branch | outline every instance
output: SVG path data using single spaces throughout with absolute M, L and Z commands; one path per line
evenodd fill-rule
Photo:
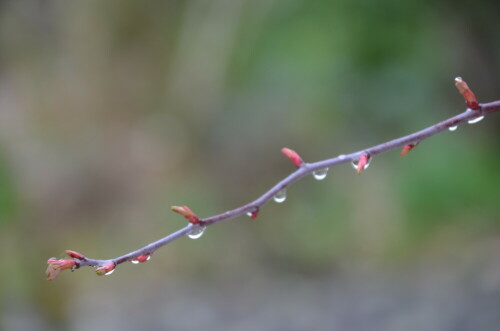
M 290 159 L 297 169 L 255 200 L 247 204 L 220 214 L 205 218 L 200 218 L 186 206 L 173 206 L 172 210 L 184 216 L 189 222 L 187 226 L 139 249 L 118 257 L 106 260 L 92 259 L 74 251 L 66 251 L 71 259 L 49 259 L 46 274 L 48 280 L 55 279 L 62 270 L 69 269 L 74 270 L 84 266 L 94 267 L 97 275 L 107 275 L 113 272 L 117 265 L 125 262 L 140 263 L 146 262 L 155 251 L 171 242 L 187 235 L 194 239 L 199 238 L 207 227 L 220 222 L 230 220 L 245 214 L 254 219 L 258 216 L 260 209 L 269 201 L 274 198 L 276 202 L 283 202 L 286 198 L 286 189 L 294 183 L 307 175 L 312 174 L 318 179 L 324 179 L 327 169 L 344 163 L 352 163 L 359 175 L 369 166 L 372 156 L 403 146 L 401 156 L 405 155 L 422 141 L 447 129 L 454 131 L 457 126 L 466 122 L 473 123 L 477 122 L 489 114 L 500 110 L 500 100 L 483 104 L 478 103 L 475 96 L 464 81 L 460 77 L 456 77 L 455 83 L 459 91 L 464 97 L 468 107 L 466 111 L 458 115 L 411 134 L 368 148 L 351 153 L 320 161 L 311 163 L 304 162 L 296 152 L 287 148 L 282 149 L 282 153 Z

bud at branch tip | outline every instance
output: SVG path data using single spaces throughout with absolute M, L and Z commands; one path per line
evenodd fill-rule
M 303 164 L 303 160 L 302 159 L 294 150 L 287 148 L 282 148 L 281 152 L 288 158 L 291 160 L 294 165 L 298 168 Z
M 52 280 L 56 278 L 60 273 L 62 271 L 67 269 L 71 269 L 72 270 L 78 266 L 77 261 L 73 259 L 60 259 L 52 258 L 47 261 L 48 266 L 46 272 L 47 281 L 48 280 Z

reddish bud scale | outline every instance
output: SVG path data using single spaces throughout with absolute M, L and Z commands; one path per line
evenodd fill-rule
M 295 151 L 288 148 L 282 148 L 281 152 L 288 158 L 291 160 L 294 165 L 298 168 L 303 164 L 303 160 L 302 159 Z
M 358 174 L 361 174 L 364 170 L 370 158 L 370 155 L 366 153 L 361 155 L 360 156 L 358 162 L 356 171 L 357 171 Z
M 402 155 L 402 157 L 409 153 L 410 151 L 416 147 L 416 144 L 408 144 L 404 146 L 400 154 L 401 157 Z
M 255 210 L 251 212 L 251 219 L 254 220 L 258 217 L 259 211 L 258 207 L 256 210 L 255 208 Z
M 468 86 L 466 82 L 462 80 L 461 76 L 457 78 L 455 78 L 455 84 L 459 92 L 464 98 L 467 104 L 468 108 L 475 110 L 479 110 L 480 106 L 477 100 L 475 95 Z
M 171 210 L 185 217 L 191 224 L 196 225 L 200 223 L 200 221 L 196 214 L 188 207 L 184 205 L 185 206 L 173 206 L 172 205 Z
M 151 255 L 152 254 L 145 254 L 138 256 L 134 259 L 132 260 L 139 262 L 139 263 L 143 263 L 149 260 Z
M 66 250 L 65 252 L 71 257 L 77 259 L 82 260 L 86 259 L 84 255 L 78 252 L 70 250 Z

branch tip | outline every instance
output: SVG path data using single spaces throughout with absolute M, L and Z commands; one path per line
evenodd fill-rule
M 76 260 L 72 259 L 60 259 L 50 258 L 47 262 L 48 266 L 46 270 L 46 279 L 49 280 L 53 280 L 59 275 L 61 271 L 68 269 L 74 270 L 73 269 L 78 265 Z

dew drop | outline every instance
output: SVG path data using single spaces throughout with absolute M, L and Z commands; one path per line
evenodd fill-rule
M 131 263 L 134 264 L 139 264 L 140 262 L 139 261 L 134 259 L 135 260 L 131 260 Z
M 474 118 L 468 121 L 468 124 L 474 124 L 479 122 L 484 119 L 484 116 L 481 116 Z
M 357 170 L 358 164 L 358 160 L 355 160 L 351 162 L 351 166 L 355 169 Z M 368 168 L 370 165 L 372 158 L 373 157 L 370 157 L 367 162 L 366 165 L 365 165 L 363 170 L 369 169 Z
M 275 194 L 273 198 L 276 203 L 282 203 L 286 200 L 287 196 L 286 187 Z
M 108 272 L 103 275 L 108 276 L 112 274 L 115 270 L 116 269 L 113 269 Z
M 205 226 L 195 225 L 194 225 L 191 230 L 191 231 L 188 232 L 187 235 L 190 239 L 196 239 L 200 238 L 203 234 L 206 228 Z
M 341 160 L 344 160 L 346 157 L 346 155 L 342 154 L 341 154 L 337 157 Z
M 322 180 L 326 178 L 329 168 L 323 168 L 325 169 L 316 170 L 318 171 L 313 171 L 313 176 L 317 181 Z
M 451 126 L 447 129 L 450 131 L 456 131 L 458 127 L 459 126 Z

